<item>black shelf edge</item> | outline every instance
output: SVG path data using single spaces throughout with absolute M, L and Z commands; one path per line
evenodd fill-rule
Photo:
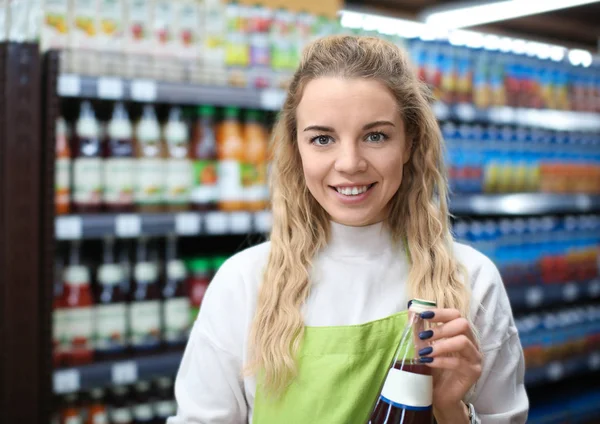
M 525 384 L 529 387 L 533 387 L 542 385 L 546 383 L 561 381 L 576 375 L 582 374 L 586 372 L 600 370 L 600 350 L 581 355 L 576 355 L 570 358 L 560 361 L 554 361 L 543 366 L 528 368 L 525 373 Z
M 200 85 L 183 82 L 166 82 L 143 79 L 133 80 L 117 77 L 95 77 L 72 74 L 61 74 L 58 80 L 58 94 L 63 97 L 89 98 L 96 99 L 165 103 L 185 105 L 210 104 L 217 106 L 236 106 L 246 108 L 257 108 L 276 111 L 281 109 L 286 93 L 280 89 L 263 89 Z M 600 114 L 593 113 L 506 107 L 495 107 L 487 109 L 478 108 L 471 104 L 447 105 L 438 101 L 434 106 L 434 112 L 439 120 L 453 120 L 464 122 L 527 126 L 564 131 L 600 131 Z
M 94 388 L 122 384 L 120 385 L 132 384 L 138 381 L 150 380 L 164 376 L 173 377 L 177 372 L 183 355 L 180 351 L 171 353 L 157 354 L 144 357 L 94 363 L 86 365 L 55 370 L 53 374 L 53 390 L 55 394 L 62 394 L 90 390 Z
M 600 211 L 600 196 L 596 195 L 578 194 L 523 193 L 508 193 L 506 194 L 492 194 L 452 195 L 450 199 L 450 209 L 453 214 L 462 215 L 492 215 L 499 216 L 536 215 L 566 213 L 587 213 Z
M 559 304 L 572 303 L 585 300 L 594 300 L 600 298 L 600 279 L 597 278 L 586 282 L 574 282 L 563 284 L 544 284 L 524 286 L 509 286 L 506 288 L 513 310 L 533 310 L 538 308 L 551 306 Z

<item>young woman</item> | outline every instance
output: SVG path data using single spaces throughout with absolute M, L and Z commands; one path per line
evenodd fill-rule
M 431 352 L 421 352 L 421 361 L 433 369 L 433 408 L 437 423 L 525 423 L 529 405 L 524 386 L 524 360 L 510 305 L 499 274 L 492 262 L 472 248 L 453 242 L 448 223 L 447 190 L 442 156 L 443 144 L 427 91 L 415 76 L 403 52 L 390 43 L 374 38 L 336 36 L 320 39 L 307 47 L 292 82 L 273 135 L 274 160 L 271 179 L 273 223 L 270 241 L 236 254 L 221 267 L 209 288 L 183 358 L 175 388 L 179 411 L 168 423 L 239 424 L 364 424 L 368 419 L 406 321 L 406 304 L 410 298 L 432 299 L 439 305 L 429 319 L 437 324 L 432 332 L 421 335 L 433 342 Z

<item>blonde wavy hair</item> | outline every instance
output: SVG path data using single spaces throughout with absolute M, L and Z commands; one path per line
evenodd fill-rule
M 303 338 L 304 324 L 302 309 L 311 289 L 310 273 L 313 257 L 326 245 L 329 235 L 329 216 L 313 197 L 306 186 L 297 141 L 296 110 L 308 82 L 321 77 L 360 78 L 376 80 L 384 84 L 395 95 L 406 129 L 406 138 L 412 145 L 410 157 L 404 168 L 404 175 L 400 188 L 390 202 L 390 212 L 385 223 L 396 242 L 407 241 L 412 265 L 407 280 L 409 297 L 435 300 L 439 307 L 457 308 L 468 319 L 470 294 L 464 269 L 454 257 L 447 202 L 447 185 L 443 160 L 443 142 L 437 121 L 430 105 L 432 100 L 429 90 L 415 75 L 405 52 L 393 44 L 377 38 L 349 36 L 331 36 L 314 41 L 305 48 L 301 62 L 293 77 L 282 109 L 275 126 L 272 140 L 273 162 L 271 181 L 273 223 L 270 236 L 271 246 L 258 297 L 257 307 L 249 339 L 250 361 L 246 369 L 249 374 L 259 374 L 266 392 L 280 395 L 297 374 L 295 358 Z

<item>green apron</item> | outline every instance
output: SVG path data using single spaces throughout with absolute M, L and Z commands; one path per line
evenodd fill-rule
M 306 327 L 303 341 L 298 356 L 298 374 L 284 394 L 275 400 L 265 394 L 257 382 L 252 424 L 362 424 L 366 422 L 388 371 L 407 320 L 407 312 L 405 311 L 379 320 L 352 326 Z

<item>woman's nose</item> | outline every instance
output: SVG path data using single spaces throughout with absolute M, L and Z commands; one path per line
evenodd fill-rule
M 339 151 L 339 155 L 336 159 L 334 169 L 340 173 L 355 174 L 353 173 L 364 172 L 367 168 L 367 161 L 363 156 L 360 147 L 355 144 L 357 143 L 343 143 Z

